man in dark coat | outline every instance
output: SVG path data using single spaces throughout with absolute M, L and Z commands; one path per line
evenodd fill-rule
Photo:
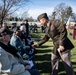
M 29 33 L 29 25 L 28 20 L 25 20 L 25 24 L 26 30 L 26 36 L 28 39 Z
M 42 14 L 38 16 L 38 20 L 40 21 L 43 26 L 46 26 L 46 32 L 44 38 L 36 44 L 32 45 L 33 47 L 37 47 L 48 41 L 50 38 L 52 39 L 54 46 L 52 53 L 51 59 L 52 69 L 52 75 L 58 75 L 58 71 L 59 59 L 61 56 L 62 61 L 66 71 L 66 75 L 75 75 L 73 70 L 72 65 L 70 61 L 70 50 L 74 47 L 70 40 L 69 40 L 67 36 L 67 32 L 65 26 L 61 23 L 59 19 L 53 20 L 54 21 L 49 21 L 48 17 L 46 13 L 42 13 Z

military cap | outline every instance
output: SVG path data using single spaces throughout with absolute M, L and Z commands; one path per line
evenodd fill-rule
M 39 15 L 37 19 L 38 19 L 39 22 L 40 20 L 40 19 L 44 18 L 48 19 L 48 17 L 46 13 L 43 13 Z
M 7 35 L 7 34 L 11 35 L 12 33 L 13 32 L 7 29 L 4 29 L 1 33 L 1 37 L 3 35 Z

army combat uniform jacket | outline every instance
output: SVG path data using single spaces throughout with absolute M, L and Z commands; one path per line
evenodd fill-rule
M 74 47 L 70 40 L 68 39 L 67 35 L 67 31 L 65 26 L 61 24 L 60 20 L 59 22 L 57 22 L 55 21 L 53 25 L 52 26 L 51 22 L 49 22 L 46 28 L 46 32 L 44 38 L 40 41 L 39 41 L 37 45 L 39 46 L 46 42 L 47 41 L 51 38 L 53 42 L 54 45 L 53 52 L 56 56 L 58 53 L 57 49 L 59 48 L 59 45 L 64 46 L 65 50 L 61 53 L 67 52 L 65 51 L 70 50 Z

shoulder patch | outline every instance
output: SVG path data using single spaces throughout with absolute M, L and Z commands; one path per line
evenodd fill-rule
M 13 41 L 16 42 L 16 38 L 15 37 Z
M 55 20 L 55 27 L 59 27 L 60 25 L 60 20 Z

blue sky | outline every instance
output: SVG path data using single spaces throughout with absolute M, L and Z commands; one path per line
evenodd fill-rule
M 76 13 L 76 0 L 30 0 L 32 1 L 28 3 L 28 6 L 27 4 L 24 8 L 23 6 L 24 11 L 27 10 L 28 10 L 29 17 L 30 16 L 31 16 L 35 19 L 36 19 L 38 15 L 45 12 L 49 15 L 51 15 L 51 14 L 56 6 L 60 4 L 60 3 L 64 3 L 72 7 L 74 13 Z M 21 7 L 20 11 L 23 9 Z M 19 13 L 19 12 L 18 11 L 18 13 Z M 20 13 L 21 13 L 22 12 L 20 12 Z

